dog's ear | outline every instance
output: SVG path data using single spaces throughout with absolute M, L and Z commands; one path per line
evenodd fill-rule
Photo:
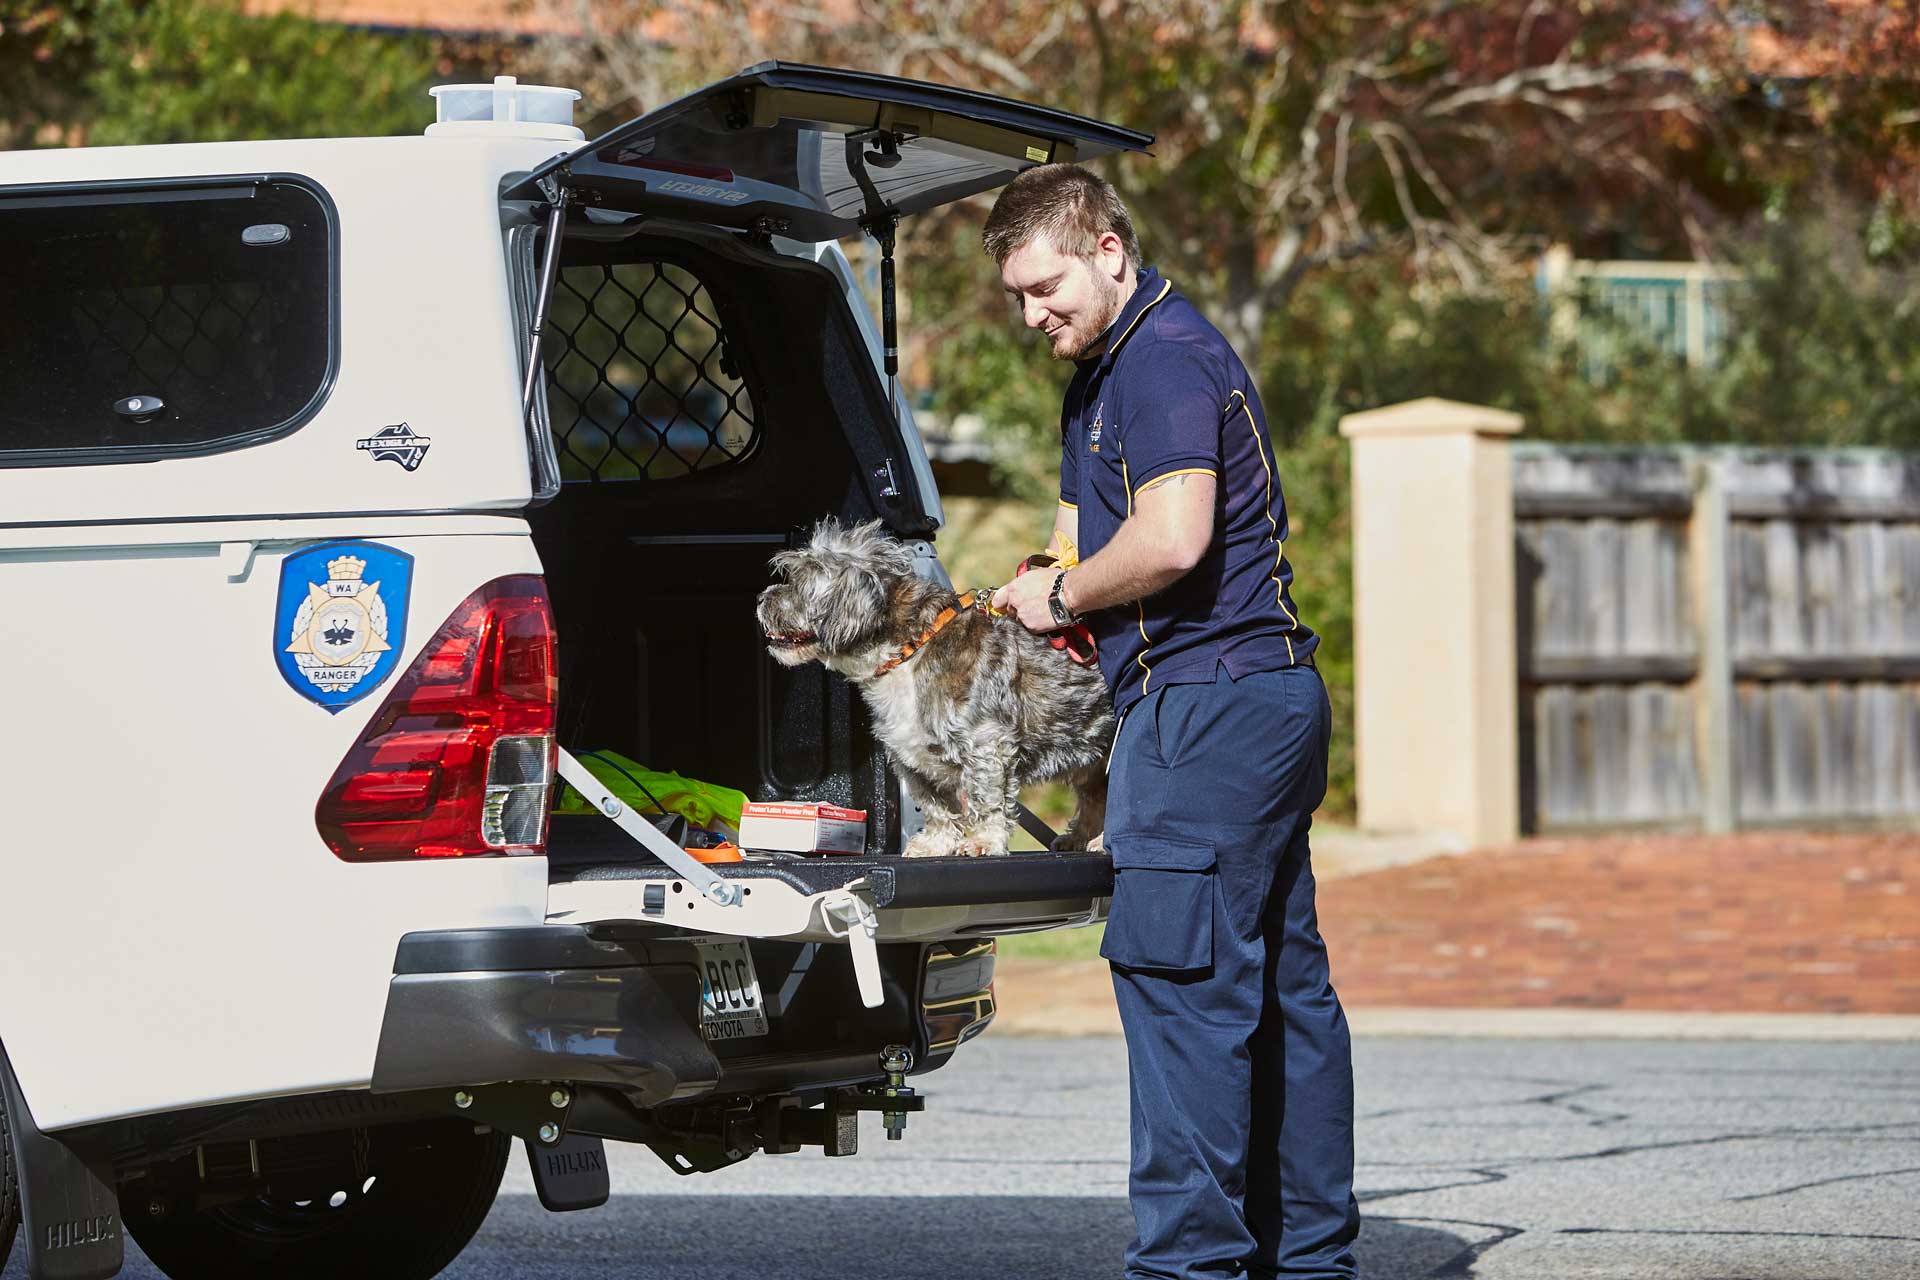
M 777 581 L 787 580 L 792 571 L 800 560 L 804 558 L 805 553 L 801 550 L 789 549 L 774 554 L 768 561 L 768 569 L 769 577 Z
M 866 562 L 882 566 L 889 572 L 897 576 L 912 576 L 914 572 L 913 558 L 905 546 L 887 532 L 882 521 L 877 518 L 856 525 L 847 531 L 847 539 L 851 550 Z
M 885 622 L 890 593 L 883 577 L 876 569 L 846 565 L 833 577 L 830 604 L 823 616 L 815 615 L 817 629 L 823 646 L 829 651 L 846 651 L 871 638 Z

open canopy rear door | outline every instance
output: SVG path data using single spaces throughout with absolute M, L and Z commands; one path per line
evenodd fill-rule
M 815 242 L 852 235 L 877 218 L 922 212 L 1004 184 L 1026 167 L 1048 162 L 1085 160 L 1119 151 L 1142 151 L 1152 142 L 1151 136 L 1056 110 L 964 90 L 874 74 L 768 61 L 644 115 L 542 166 L 506 193 L 509 199 L 539 199 L 542 180 L 553 175 L 600 207 L 774 233 Z

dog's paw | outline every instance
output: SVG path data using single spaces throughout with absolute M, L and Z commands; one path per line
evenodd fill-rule
M 1006 852 L 1005 840 L 996 840 L 990 837 L 973 836 L 964 838 L 957 843 L 952 850 L 953 856 L 968 857 L 976 857 L 997 856 Z
M 937 835 L 930 830 L 923 830 L 908 840 L 901 854 L 906 858 L 926 858 L 955 856 L 956 850 L 951 834 Z
M 1084 852 L 1093 853 L 1102 851 L 1102 834 L 1097 833 L 1090 839 L 1084 838 L 1081 833 L 1069 830 L 1057 837 L 1050 848 L 1055 852 Z

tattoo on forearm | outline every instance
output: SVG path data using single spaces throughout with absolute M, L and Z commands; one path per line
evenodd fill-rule
M 1171 485 L 1177 487 L 1184 487 L 1192 477 L 1191 473 L 1157 478 L 1149 482 L 1138 491 L 1143 493 L 1153 488 L 1163 485 Z

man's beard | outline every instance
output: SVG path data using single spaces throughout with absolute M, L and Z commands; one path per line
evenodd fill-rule
M 1095 275 L 1101 292 L 1100 309 L 1096 316 L 1097 322 L 1088 325 L 1089 335 L 1073 349 L 1055 352 L 1056 358 L 1065 361 L 1077 361 L 1084 358 L 1102 343 L 1122 308 L 1120 283 L 1102 275 Z

